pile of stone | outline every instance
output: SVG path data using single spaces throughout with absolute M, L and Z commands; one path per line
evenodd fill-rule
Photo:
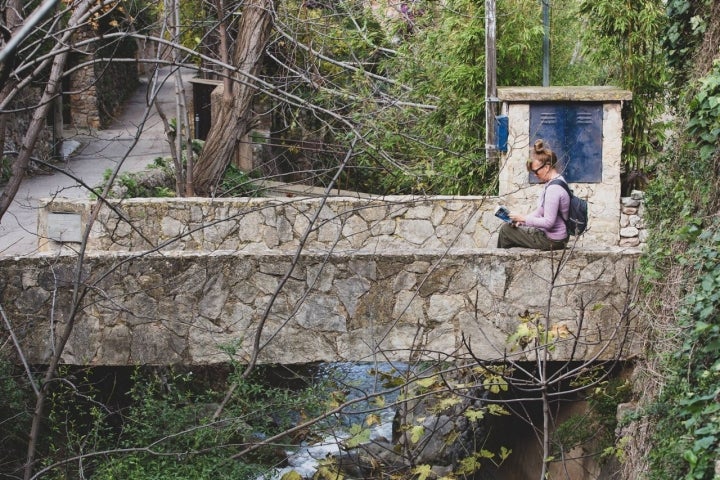
M 621 198 L 620 237 L 619 246 L 624 247 L 641 247 L 645 245 L 647 237 L 647 232 L 643 218 L 644 212 L 644 192 L 633 189 L 630 196 Z

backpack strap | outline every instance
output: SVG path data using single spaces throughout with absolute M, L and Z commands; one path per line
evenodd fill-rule
M 568 194 L 570 199 L 572 199 L 573 194 L 568 185 L 562 178 L 556 178 L 548 182 L 548 186 L 553 185 L 559 185 L 565 189 Z M 559 207 L 558 208 L 558 213 L 565 224 L 567 229 L 567 224 L 569 220 L 562 217 Z M 544 199 L 545 191 L 543 194 L 543 207 L 544 205 Z M 568 216 L 570 213 L 568 211 Z
M 555 178 L 548 183 L 548 185 L 559 185 L 563 187 L 571 198 L 573 195 L 568 185 L 564 180 L 559 178 Z

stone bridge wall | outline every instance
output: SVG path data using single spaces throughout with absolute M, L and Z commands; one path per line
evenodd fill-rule
M 161 199 L 132 199 L 113 202 L 114 210 L 104 205 L 91 233 L 87 248 L 94 250 L 121 251 L 141 251 L 156 248 L 167 250 L 224 250 L 257 252 L 269 250 L 286 252 L 296 250 L 308 231 L 304 246 L 312 251 L 398 251 L 449 248 L 482 248 L 494 246 L 497 231 L 501 223 L 492 213 L 499 199 L 490 197 L 435 197 L 421 198 L 398 196 L 379 199 L 331 197 L 324 201 L 319 198 L 245 198 L 223 199 L 193 198 Z M 50 241 L 41 242 L 41 250 L 55 250 L 59 246 L 57 230 L 53 231 L 64 217 L 61 212 L 79 215 L 79 225 L 85 226 L 94 201 L 56 199 L 44 207 L 39 218 L 39 236 Z
M 505 340 L 517 329 L 523 312 L 536 313 L 570 336 L 551 353 L 557 359 L 610 358 L 623 348 L 623 357 L 641 352 L 625 335 L 636 327 L 629 322 L 628 296 L 633 292 L 629 278 L 640 251 L 612 246 L 579 247 L 553 254 L 522 249 L 500 250 L 493 248 L 500 222 L 492 213 L 500 199 L 491 197 L 386 197 L 381 199 L 276 197 L 233 199 L 145 199 L 117 201 L 102 208 L 89 238 L 83 283 L 91 286 L 63 361 L 68 363 L 115 364 L 212 363 L 228 360 L 228 347 L 246 361 L 260 324 L 264 322 L 260 362 L 303 363 L 318 361 L 371 360 L 375 354 L 406 360 L 415 354 L 448 355 L 464 349 L 462 339 L 470 339 L 475 355 L 498 360 L 512 347 Z M 14 305 L 14 318 L 23 318 L 34 361 L 43 362 L 50 350 L 47 342 L 67 319 L 67 311 L 56 312 L 56 329 L 49 328 L 51 298 L 57 305 L 69 305 L 69 285 L 77 247 L 94 202 L 57 199 L 45 205 L 38 222 L 45 254 L 35 259 L 7 260 L 0 266 L 14 282 L 2 289 L 2 305 Z M 553 290 L 550 279 L 560 264 L 562 268 Z M 56 282 L 63 286 L 56 296 L 52 293 Z
M 502 159 L 499 197 L 294 197 L 216 199 L 198 198 L 121 200 L 102 207 L 91 229 L 80 275 L 74 274 L 78 251 L 94 202 L 58 198 L 41 205 L 38 227 L 40 255 L 30 258 L 0 260 L 0 300 L 34 363 L 47 362 L 54 342 L 71 317 L 73 278 L 87 289 L 82 296 L 63 362 L 79 364 L 201 364 L 227 361 L 231 353 L 246 362 L 256 340 L 262 348 L 259 361 L 277 363 L 372 360 L 375 355 L 390 359 L 437 358 L 467 352 L 468 346 L 477 357 L 501 361 L 506 354 L 532 359 L 533 350 L 513 350 L 507 339 L 517 330 L 522 318 L 539 318 L 544 328 L 563 336 L 548 354 L 554 360 L 599 360 L 641 354 L 630 302 L 633 291 L 632 274 L 640 252 L 632 247 L 643 240 L 639 199 L 620 204 L 620 108 L 626 92 L 593 92 L 592 100 L 610 96 L 612 101 L 604 104 L 602 182 L 572 186 L 590 202 L 590 230 L 566 251 L 551 253 L 520 249 L 493 249 L 501 222 L 492 213 L 501 202 L 514 211 L 530 211 L 541 186 L 529 184 L 525 164 L 530 136 L 525 91 L 504 93 L 512 147 Z M 563 101 L 578 93 L 561 90 Z
M 131 199 L 111 202 L 112 208 L 103 206 L 89 236 L 88 249 L 107 251 L 184 250 L 261 252 L 267 250 L 288 252 L 296 250 L 301 244 L 312 251 L 335 252 L 352 251 L 389 252 L 449 248 L 494 248 L 501 223 L 493 214 L 495 206 L 512 200 L 495 197 L 418 197 L 394 196 L 368 199 L 343 197 L 315 198 L 244 198 L 222 199 L 193 198 L 159 199 Z M 59 198 L 45 203 L 40 212 L 38 226 L 41 251 L 58 251 L 63 243 L 70 249 L 76 248 L 95 202 Z M 578 246 L 638 246 L 643 238 L 639 197 L 625 199 L 617 207 L 615 232 L 620 232 L 611 243 L 602 243 L 598 235 L 594 235 L 592 222 L 587 233 L 581 237 Z
M 443 358 L 447 355 L 467 353 L 466 340 L 476 357 L 501 360 L 505 354 L 531 359 L 533 351 L 513 348 L 506 340 L 517 329 L 523 314 L 539 314 L 554 332 L 565 332 L 550 354 L 552 360 L 607 359 L 619 354 L 625 358 L 641 353 L 634 333 L 637 328 L 628 305 L 633 283 L 629 277 L 640 253 L 636 250 L 613 249 L 565 251 L 563 255 L 526 250 L 428 248 L 396 253 L 370 251 L 305 253 L 296 258 L 292 252 L 169 252 L 140 255 L 130 252 L 90 252 L 82 264 L 80 282 L 84 289 L 72 332 L 62 357 L 64 363 L 101 365 L 160 364 L 207 364 L 227 361 L 230 355 L 247 362 L 259 328 L 260 362 L 292 364 L 320 361 L 369 361 L 373 359 Z M 71 315 L 77 255 L 49 253 L 29 258 L 0 258 L 0 302 L 31 363 L 46 363 Z M 560 273 L 551 289 L 551 278 L 561 264 Z

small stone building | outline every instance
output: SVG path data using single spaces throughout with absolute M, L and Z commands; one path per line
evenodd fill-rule
M 621 194 L 622 104 L 632 98 L 632 92 L 614 87 L 576 86 L 551 87 L 498 87 L 498 96 L 502 104 L 502 113 L 507 119 L 507 146 L 502 156 L 499 183 L 499 195 L 505 198 L 510 209 L 525 210 L 534 208 L 540 186 L 526 168 L 530 146 L 539 138 L 545 140 L 557 154 L 565 177 L 576 195 L 587 199 L 589 206 L 589 229 L 581 238 L 581 245 L 618 245 L 621 232 L 621 209 L 619 204 Z

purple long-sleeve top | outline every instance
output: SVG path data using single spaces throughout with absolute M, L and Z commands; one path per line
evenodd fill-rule
M 563 218 L 568 218 L 570 199 L 568 194 L 562 186 L 557 184 L 549 185 L 546 183 L 538 198 L 536 209 L 526 216 L 525 225 L 537 228 L 543 231 L 548 238 L 555 241 L 564 240 L 567 236 L 567 230 Z M 564 179 L 561 176 L 556 178 Z M 559 211 L 562 216 L 558 215 Z

